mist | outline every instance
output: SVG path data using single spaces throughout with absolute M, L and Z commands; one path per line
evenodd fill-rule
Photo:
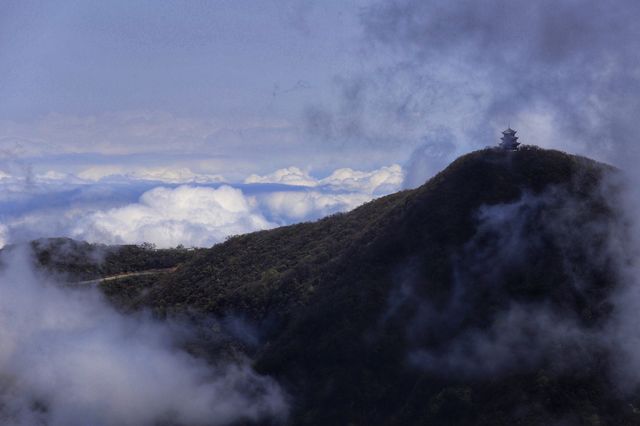
M 578 213 L 591 211 L 560 188 L 538 197 L 527 193 L 516 203 L 483 207 L 478 214 L 478 232 L 456 260 L 456 286 L 445 310 L 423 297 L 406 333 L 418 347 L 407 356 L 410 364 L 429 371 L 478 376 L 524 371 L 553 358 L 564 368 L 574 368 L 597 354 L 606 352 L 612 366 L 610 372 L 614 383 L 628 391 L 640 385 L 637 374 L 640 348 L 636 323 L 640 308 L 638 258 L 640 251 L 640 206 L 637 129 L 640 94 L 639 28 L 636 21 L 640 11 L 637 2 L 552 1 L 440 1 L 395 0 L 380 1 L 363 9 L 361 17 L 364 33 L 361 50 L 370 67 L 339 82 L 336 93 L 349 108 L 315 107 L 326 119 L 311 121 L 313 130 L 362 141 L 367 145 L 413 146 L 406 168 L 405 188 L 417 187 L 458 155 L 498 142 L 499 132 L 509 125 L 517 130 L 522 143 L 588 156 L 619 167 L 622 172 L 603 181 L 598 196 L 614 214 L 616 220 L 585 223 Z M 549 304 L 530 305 L 516 302 L 498 307 L 489 324 L 458 334 L 463 317 L 472 309 L 475 288 L 487 285 L 492 293 L 509 278 L 510 270 L 536 262 L 529 254 L 544 252 L 550 234 L 561 251 L 557 267 L 564 270 L 577 295 L 586 293 L 585 278 L 598 268 L 615 282 L 615 289 L 602 299 L 604 328 L 595 330 L 579 316 L 560 313 Z M 388 301 L 391 312 L 409 307 L 419 295 L 413 264 L 405 266 Z M 451 333 L 455 338 L 443 347 L 424 349 L 419 342 L 435 337 L 426 330 L 440 329 L 435 338 Z M 593 263 L 591 272 L 579 269 L 576 250 Z M 351 137 L 353 128 L 335 124 L 359 122 L 357 138 Z M 553 350 L 559 346 L 571 349 L 565 354 Z M 544 216 L 542 224 L 530 214 Z
M 524 192 L 516 201 L 504 204 L 484 205 L 475 212 L 476 227 L 473 237 L 453 257 L 453 286 L 444 299 L 424 294 L 425 277 L 421 276 L 416 262 L 404 265 L 396 277 L 382 321 L 387 322 L 399 315 L 410 315 L 403 331 L 410 347 L 405 358 L 409 366 L 436 376 L 463 379 L 484 379 L 531 373 L 543 368 L 558 374 L 585 374 L 605 364 L 608 378 L 616 390 L 628 396 L 640 389 L 640 332 L 637 325 L 640 308 L 640 286 L 638 270 L 640 249 L 637 216 L 628 176 L 611 169 L 590 193 L 572 191 L 565 185 L 551 187 L 539 194 Z
M 374 151 L 383 147 L 398 152 L 403 150 L 409 165 L 421 165 L 407 172 L 419 178 L 407 180 L 406 187 L 418 186 L 459 155 L 469 151 L 496 144 L 501 131 L 509 125 L 520 133 L 521 142 L 583 155 L 626 168 L 632 173 L 640 155 L 636 141 L 640 94 L 639 61 L 636 53 L 640 47 L 637 17 L 640 13 L 638 2 L 623 0 L 614 4 L 594 1 L 548 1 L 506 0 L 444 2 L 439 0 L 383 0 L 363 7 L 360 16 L 362 35 L 357 55 L 362 65 L 336 77 L 332 102 L 314 102 L 304 114 L 309 134 L 323 141 L 331 141 L 336 148 L 351 145 Z
M 288 411 L 287 395 L 273 379 L 259 375 L 252 370 L 250 360 L 240 357 L 216 360 L 212 363 L 190 355 L 179 345 L 184 339 L 185 328 L 154 320 L 144 312 L 125 316 L 112 308 L 95 288 L 73 289 L 62 285 L 34 268 L 30 253 L 23 247 L 2 252 L 0 278 L 0 321 L 3 325 L 0 331 L 0 422 L 4 424 L 27 425 L 146 425 L 159 424 L 226 425 L 241 421 L 285 421 Z
M 391 192 L 421 186 L 454 158 L 496 143 L 504 127 L 516 129 L 521 143 L 590 157 L 620 169 L 610 173 L 587 196 L 571 188 L 575 181 L 540 193 L 525 191 L 510 203 L 482 205 L 473 214 L 473 234 L 463 243 L 440 217 L 444 231 L 427 260 L 407 249 L 376 327 L 386 327 L 403 365 L 422 379 L 488 382 L 545 368 L 557 375 L 605 371 L 614 391 L 627 395 L 640 390 L 640 3 L 634 0 L 439 0 L 326 1 L 319 8 L 304 0 L 166 4 L 149 1 L 48 5 L 10 2 L 0 19 L 0 246 L 63 236 L 102 244 L 154 244 L 158 247 L 210 247 L 231 237 L 346 212 Z M 161 321 L 146 311 L 124 314 L 114 308 L 97 289 L 72 287 L 34 267 L 27 248 L 4 250 L 0 256 L 0 424 L 31 425 L 224 425 L 287 422 L 292 398 L 282 389 L 289 384 L 257 373 L 250 355 L 225 352 L 214 338 L 206 349 L 193 350 L 191 330 L 174 317 Z M 256 310 L 280 313 L 297 328 L 317 301 L 326 302 L 337 261 L 356 278 L 386 265 L 366 265 L 380 234 L 399 247 L 416 245 L 419 232 L 396 242 L 385 221 L 369 226 L 364 214 L 351 229 L 361 228 L 364 237 L 347 246 L 352 252 L 321 253 L 332 242 L 289 228 L 294 237 L 320 243 L 296 264 L 278 257 L 277 248 L 245 254 L 274 240 L 238 245 L 232 259 L 214 256 L 178 278 L 186 297 L 164 301 L 170 310 L 202 305 L 225 316 L 226 305 L 195 298 L 193 288 L 215 292 L 247 267 L 247 281 L 230 290 L 227 299 L 241 307 L 263 302 Z M 240 317 L 208 318 L 197 326 L 226 329 L 230 340 L 255 350 L 256 359 L 297 351 L 274 370 L 297 376 L 296 364 L 314 347 L 267 341 Z M 372 418 L 392 381 L 344 395 L 367 397 Z M 321 337 L 318 349 L 351 335 L 332 331 L 311 315 Z M 414 220 L 411 201 L 384 214 Z M 452 209 L 465 208 L 454 190 L 442 198 Z M 352 332 L 351 321 L 326 316 L 326 323 Z M 316 394 L 330 393 L 338 380 L 325 376 Z M 354 372 L 380 353 L 354 361 Z M 297 364 L 316 370 L 307 357 Z M 217 276 L 218 261 L 230 268 Z M 309 285 L 303 300 L 294 292 Z M 302 414 L 322 419 L 321 410 Z M 444 282 L 430 282 L 427 270 Z

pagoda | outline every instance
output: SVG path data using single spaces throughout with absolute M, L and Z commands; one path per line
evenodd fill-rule
M 517 132 L 509 127 L 508 129 L 502 132 L 503 136 L 499 145 L 499 147 L 505 150 L 516 150 L 521 143 L 517 142 L 518 138 L 515 134 Z

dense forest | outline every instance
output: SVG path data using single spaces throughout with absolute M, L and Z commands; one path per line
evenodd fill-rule
M 613 296 L 622 289 L 620 263 L 629 262 L 625 226 L 616 202 L 620 189 L 615 168 L 557 151 L 523 147 L 514 152 L 487 148 L 461 157 L 422 186 L 376 199 L 350 212 L 320 220 L 233 237 L 208 249 L 156 249 L 148 245 L 110 247 L 60 239 L 32 242 L 36 261 L 47 270 L 66 275 L 69 282 L 141 271 L 174 268 L 161 273 L 101 282 L 100 286 L 113 303 L 125 311 L 149 309 L 159 318 L 190 318 L 196 328 L 206 317 L 236 318 L 252 330 L 252 338 L 235 345 L 253 360 L 255 370 L 278 379 L 292 397 L 293 411 L 288 423 L 299 425 L 335 425 L 416 424 L 441 425 L 640 424 L 640 401 L 634 391 L 623 391 L 616 381 L 615 351 L 606 337 L 617 311 Z M 189 349 L 206 357 L 217 350 L 207 342 L 194 342 Z M 619 238 L 614 251 L 611 246 L 612 232 Z

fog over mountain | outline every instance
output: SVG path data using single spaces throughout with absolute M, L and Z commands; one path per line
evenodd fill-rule
M 109 305 L 95 288 L 75 289 L 64 288 L 41 271 L 34 270 L 30 251 L 23 247 L 2 254 L 0 320 L 4 326 L 0 334 L 1 419 L 2 424 L 31 425 L 37 424 L 58 425 L 132 425 L 166 423 L 175 424 L 231 424 L 240 420 L 260 420 L 266 418 L 286 418 L 288 410 L 286 394 L 273 380 L 254 374 L 247 360 L 221 360 L 214 366 L 181 350 L 180 345 L 192 332 L 179 324 L 161 323 L 144 314 L 126 317 Z
M 640 157 L 636 126 L 640 109 L 640 4 L 634 1 L 422 0 L 266 0 L 205 2 L 98 0 L 46 4 L 30 0 L 0 1 L 0 423 L 22 425 L 458 424 L 489 425 L 640 425 L 639 255 L 640 251 Z M 504 128 L 515 128 L 522 144 L 516 151 L 494 148 Z
M 638 359 L 636 249 L 634 223 L 629 220 L 624 177 L 620 170 L 585 158 L 527 146 L 515 151 L 492 148 L 462 156 L 423 186 L 382 197 L 351 211 L 316 221 L 235 236 L 208 249 L 155 249 L 151 247 L 91 245 L 70 240 L 41 240 L 24 247 L 32 252 L 29 262 L 8 258 L 5 270 L 19 282 L 44 275 L 57 277 L 53 291 L 89 307 L 90 315 L 79 322 L 92 325 L 93 315 L 108 315 L 108 327 L 83 328 L 78 349 L 81 354 L 87 340 L 101 342 L 106 331 L 114 348 L 100 351 L 107 358 L 125 346 L 125 369 L 138 358 L 136 350 L 152 351 L 147 360 L 164 359 L 166 351 L 203 367 L 201 384 L 235 383 L 232 403 L 210 396 L 201 417 L 187 417 L 199 411 L 173 397 L 167 410 L 140 410 L 140 422 L 167 421 L 188 424 L 233 424 L 237 411 L 224 411 L 229 404 L 239 408 L 243 421 L 292 424 L 420 424 L 508 424 L 524 416 L 526 424 L 637 424 Z M 37 398 L 38 387 L 18 391 L 27 401 L 22 411 L 9 404 L 3 414 L 13 419 L 23 411 L 54 423 L 59 410 L 72 417 L 50 397 Z M 56 352 L 55 342 L 71 333 L 65 328 L 47 328 L 48 341 L 41 338 L 37 321 L 35 339 L 49 355 Z M 91 415 L 108 423 L 128 420 L 126 409 L 114 404 L 115 421 L 98 406 L 81 402 Z M 29 301 L 40 312 L 48 312 L 51 296 L 33 301 L 23 284 L 8 292 L 12 299 Z M 53 387 L 68 387 L 66 379 L 82 369 L 51 366 L 65 373 L 53 379 Z M 52 318 L 64 318 L 81 308 L 52 305 Z M 164 335 L 160 341 L 134 337 L 141 326 L 144 336 Z M 183 379 L 193 374 L 179 365 L 171 366 Z M 21 354 L 23 331 L 16 336 L 15 353 Z M 20 376 L 22 372 L 8 361 L 7 371 Z M 40 285 L 32 293 L 46 296 L 48 287 Z M 95 381 L 110 383 L 99 368 Z M 17 246 L 6 247 L 4 257 L 17 252 Z M 153 390 L 160 392 L 165 382 L 154 383 Z M 141 386 L 146 380 L 143 374 L 135 383 Z M 148 371 L 134 369 L 133 377 Z M 151 401 L 162 400 L 154 392 Z
M 589 1 L 538 2 L 493 0 L 480 3 L 471 1 L 449 2 L 408 0 L 377 1 L 363 8 L 360 15 L 363 28 L 363 54 L 369 66 L 338 81 L 339 107 L 319 103 L 310 108 L 308 118 L 310 129 L 337 140 L 366 141 L 364 147 L 412 145 L 419 160 L 411 160 L 420 168 L 407 174 L 422 173 L 423 180 L 461 153 L 493 143 L 494 136 L 509 124 L 531 143 L 544 147 L 562 149 L 623 166 L 630 166 L 638 160 L 635 125 L 639 90 L 637 49 L 639 41 L 637 25 L 638 5 L 630 0 L 612 4 Z

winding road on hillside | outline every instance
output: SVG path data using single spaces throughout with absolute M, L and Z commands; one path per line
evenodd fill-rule
M 80 281 L 71 283 L 77 285 L 94 285 L 104 281 L 111 281 L 120 279 L 133 277 L 150 275 L 163 274 L 174 272 L 178 267 L 171 267 L 173 268 L 156 269 L 125 273 L 90 280 Z

